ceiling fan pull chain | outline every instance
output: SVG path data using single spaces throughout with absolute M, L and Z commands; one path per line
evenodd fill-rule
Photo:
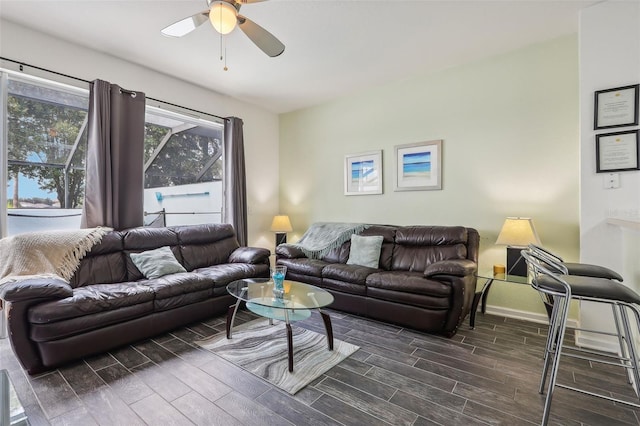
M 224 50 L 224 66 L 223 70 L 226 71 L 228 71 L 227 64 L 227 56 L 226 47 L 226 43 L 225 41 Z
M 222 33 L 219 33 L 220 41 L 220 59 L 222 62 L 223 58 L 223 37 Z
M 223 70 L 226 71 L 228 70 L 227 65 L 227 61 L 226 42 L 223 38 L 223 34 L 220 34 L 220 61 L 224 61 L 224 65 Z

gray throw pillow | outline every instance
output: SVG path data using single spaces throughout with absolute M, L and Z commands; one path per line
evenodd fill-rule
M 350 252 L 347 264 L 359 265 L 374 268 L 378 268 L 381 249 L 383 241 L 383 236 L 361 236 L 354 234 L 351 237 L 351 245 Z
M 185 268 L 178 262 L 170 248 L 171 247 L 165 246 L 157 249 L 146 251 L 139 253 L 130 253 L 131 260 L 144 276 L 149 279 L 156 278 L 172 273 L 182 272 L 186 272 Z

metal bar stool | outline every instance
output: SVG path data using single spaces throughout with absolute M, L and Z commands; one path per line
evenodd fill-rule
M 629 312 L 634 317 L 636 326 L 640 329 L 640 296 L 617 281 L 605 278 L 567 275 L 567 268 L 530 247 L 527 251 L 523 249 L 522 254 L 533 273 L 532 287 L 550 298 L 553 302 L 549 328 L 545 350 L 543 368 L 539 392 L 543 395 L 548 374 L 549 380 L 541 425 L 548 424 L 553 393 L 556 386 L 640 409 L 640 404 L 630 402 L 566 385 L 557 382 L 558 370 L 561 356 L 577 358 L 604 364 L 619 366 L 625 368 L 637 396 L 639 395 L 640 373 L 638 369 L 638 352 L 633 337 Z M 616 334 L 591 330 L 583 330 L 595 333 L 617 336 L 620 347 L 620 355 L 606 354 L 573 346 L 563 346 L 570 304 L 571 300 L 583 300 L 611 305 L 616 329 Z
M 566 275 L 574 275 L 598 278 L 603 278 L 615 280 L 622 282 L 623 278 L 620 274 L 608 268 L 598 265 L 566 262 L 558 255 L 536 244 L 530 244 L 528 247 L 529 251 L 532 251 L 538 258 L 543 259 L 545 263 L 558 273 Z M 550 319 L 551 317 L 553 301 L 551 297 L 541 293 L 541 297 Z
M 529 244 L 529 250 L 535 252 L 539 258 L 546 258 L 554 269 L 559 268 L 563 269 L 562 274 L 602 278 L 616 280 L 623 283 L 623 277 L 616 272 L 608 268 L 598 265 L 579 263 L 565 262 L 561 257 L 538 245 L 534 244 Z

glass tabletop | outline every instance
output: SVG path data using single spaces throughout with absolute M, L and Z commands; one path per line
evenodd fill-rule
M 293 310 L 298 309 L 316 309 L 328 306 L 334 301 L 334 297 L 328 292 L 320 288 L 308 284 L 287 280 L 284 281 L 284 293 L 281 297 L 273 293 L 273 280 L 266 278 L 260 278 L 256 279 L 245 279 L 232 282 L 227 285 L 227 292 L 240 300 L 253 304 L 267 307 Z
M 21 426 L 28 425 L 27 417 L 24 409 L 18 398 L 12 383 L 9 378 L 7 371 L 3 369 L 4 370 L 0 370 L 0 425 Z
M 515 283 L 524 284 L 530 284 L 530 278 L 521 276 L 502 273 L 498 274 L 494 274 L 492 270 L 487 270 L 485 271 L 478 271 L 475 276 L 482 279 L 499 281 Z

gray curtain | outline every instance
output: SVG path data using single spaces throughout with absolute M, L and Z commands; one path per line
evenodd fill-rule
M 246 194 L 246 180 L 244 150 L 243 133 L 243 121 L 239 118 L 235 117 L 225 118 L 224 129 L 224 153 L 225 157 L 224 170 L 224 204 L 222 220 L 225 223 L 230 223 L 234 228 L 236 232 L 238 241 L 241 246 L 247 246 L 248 240 Z
M 141 226 L 143 222 L 143 167 L 145 120 L 145 93 L 124 90 L 117 85 L 100 80 L 94 80 L 91 85 L 88 119 L 88 135 L 86 159 L 86 178 L 85 197 L 81 221 L 81 228 L 107 226 L 118 230 Z

